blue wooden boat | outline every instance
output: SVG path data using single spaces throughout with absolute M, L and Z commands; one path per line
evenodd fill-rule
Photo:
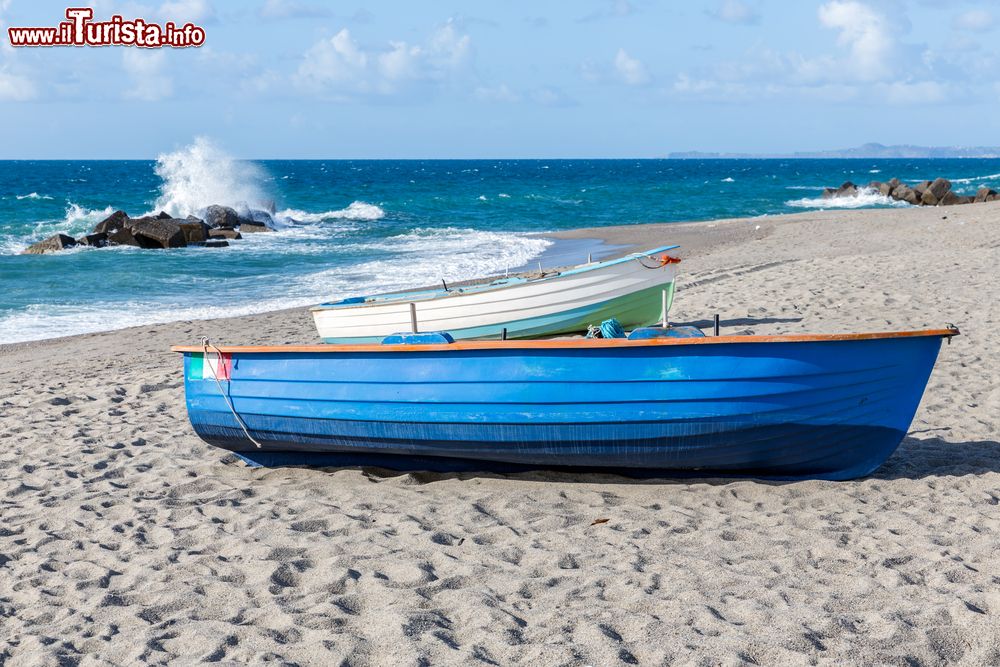
M 260 464 L 377 465 L 407 469 L 481 469 L 560 466 L 633 471 L 694 471 L 698 474 L 746 474 L 760 477 L 846 479 L 866 475 L 881 465 L 907 433 L 943 340 L 959 333 L 955 329 L 840 335 L 666 337 L 649 328 L 633 333 L 631 339 L 454 342 L 445 334 L 403 334 L 380 344 L 259 347 L 174 347 L 184 354 L 186 405 L 195 431 L 206 441 Z

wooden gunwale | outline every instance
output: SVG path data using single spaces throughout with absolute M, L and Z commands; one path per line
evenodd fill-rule
M 318 353 L 338 353 L 375 352 L 388 353 L 411 352 L 432 352 L 466 350 L 569 349 L 591 349 L 730 344 L 822 342 L 851 341 L 921 337 L 950 338 L 961 334 L 957 328 L 906 331 L 838 334 L 804 334 L 711 336 L 700 338 L 664 338 L 639 340 L 617 339 L 592 339 L 460 341 L 448 344 L 405 344 L 393 345 L 371 344 L 329 344 L 309 345 L 243 346 L 211 345 L 210 350 L 231 354 Z M 180 345 L 171 347 L 171 352 L 186 353 L 203 352 L 205 348 L 201 345 Z

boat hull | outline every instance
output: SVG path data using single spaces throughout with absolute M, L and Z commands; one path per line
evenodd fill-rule
M 909 337 L 795 342 L 705 339 L 703 344 L 658 340 L 557 347 L 464 349 L 458 344 L 392 351 L 345 346 L 329 351 L 232 352 L 230 380 L 197 378 L 198 352 L 185 353 L 187 407 L 194 429 L 206 441 L 262 464 L 383 464 L 389 467 L 445 469 L 512 467 L 565 467 L 649 471 L 686 471 L 701 474 L 748 474 L 761 477 L 847 479 L 871 473 L 894 451 L 909 427 L 939 350 L 941 336 L 923 335 Z M 224 392 L 259 447 L 252 444 L 224 398 Z
M 411 330 L 411 302 L 415 307 L 420 331 L 448 331 L 456 340 L 498 338 L 506 328 L 508 338 L 531 338 L 586 331 L 588 326 L 615 316 L 627 328 L 646 326 L 660 320 L 663 315 L 663 292 L 666 291 L 668 313 L 673 298 L 677 264 L 658 265 L 648 254 L 669 249 L 662 248 L 634 256 L 581 267 L 549 277 L 532 280 L 513 279 L 496 284 L 446 292 L 442 290 L 378 297 L 362 303 L 352 300 L 313 308 L 312 312 L 319 336 L 327 343 L 360 344 L 378 342 L 384 337 L 398 332 Z

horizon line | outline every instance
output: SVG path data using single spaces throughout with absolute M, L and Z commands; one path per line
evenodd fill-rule
M 750 154 L 726 155 L 711 156 L 673 157 L 668 156 L 652 157 L 588 157 L 584 156 L 572 157 L 233 157 L 232 159 L 244 161 L 381 161 L 544 161 L 571 161 L 576 160 L 599 161 L 708 161 L 765 160 L 934 160 L 948 159 L 969 160 L 1000 160 L 1000 155 L 992 156 L 947 155 L 933 156 L 830 156 L 808 155 L 758 155 Z M 124 162 L 128 161 L 141 162 L 156 162 L 160 156 L 154 157 L 105 157 L 91 158 L 69 157 L 48 157 L 42 158 L 28 157 L 0 158 L 0 163 L 13 162 L 102 162 L 107 161 Z

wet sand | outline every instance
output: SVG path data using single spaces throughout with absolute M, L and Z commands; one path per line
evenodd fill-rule
M 218 343 L 304 343 L 318 340 L 304 308 L 223 320 L 174 323 L 0 347 L 0 665 L 192 663 L 203 661 L 297 664 L 885 664 L 1000 664 L 1000 342 L 1000 204 L 943 208 L 840 211 L 729 221 L 580 230 L 554 236 L 631 247 L 681 243 L 682 273 L 672 320 L 705 326 L 719 312 L 725 333 L 829 332 L 959 326 L 964 334 L 943 350 L 910 433 L 888 463 L 870 478 L 849 482 L 768 483 L 751 480 L 636 480 L 597 474 L 399 474 L 381 470 L 250 469 L 195 437 L 186 418 L 179 358 L 167 348 L 208 336 Z

